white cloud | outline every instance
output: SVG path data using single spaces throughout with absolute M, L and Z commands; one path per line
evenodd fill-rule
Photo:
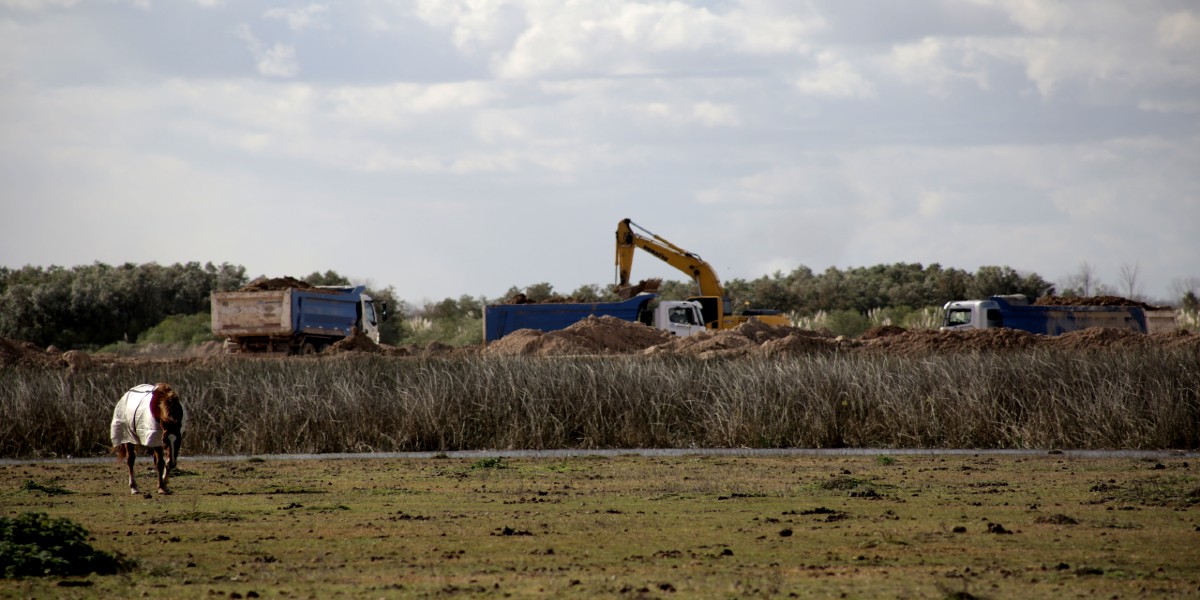
M 78 4 L 79 0 L 0 0 L 0 7 L 8 8 L 27 11 L 37 11 L 56 8 L 66 8 Z
M 1178 47 L 1186 49 L 1195 49 L 1200 48 L 1200 18 L 1191 12 L 1181 11 L 1163 17 L 1159 22 L 1157 29 L 1159 43 L 1165 46 Z
M 310 4 L 304 7 L 291 9 L 281 8 L 269 9 L 263 13 L 264 18 L 286 22 L 291 30 L 299 32 L 311 28 L 328 28 L 322 17 L 324 13 L 328 11 L 328 5 L 322 4 Z
M 819 17 L 786 5 L 781 8 L 760 0 L 745 0 L 722 12 L 678 2 L 648 4 L 621 0 L 599 0 L 572 2 L 529 0 L 514 2 L 491 2 L 484 0 L 419 0 L 417 14 L 432 25 L 450 30 L 456 46 L 467 55 L 486 54 L 494 73 L 505 78 L 526 78 L 572 74 L 632 74 L 660 72 L 679 53 L 717 52 L 747 55 L 801 54 L 809 48 L 808 38 L 826 25 Z
M 876 90 L 872 83 L 864 77 L 848 62 L 830 51 L 824 51 L 817 54 L 817 68 L 800 76 L 794 84 L 802 94 L 835 98 L 871 98 L 876 96 Z
M 294 46 L 280 43 L 267 47 L 255 37 L 247 25 L 241 24 L 235 30 L 235 34 L 244 41 L 255 58 L 257 71 L 262 75 L 269 77 L 288 78 L 296 77 L 300 70 L 296 59 Z
M 973 52 L 962 42 L 931 37 L 927 37 L 915 43 L 896 45 L 884 60 L 886 67 L 901 80 L 913 84 L 924 84 L 932 95 L 946 96 L 956 82 L 969 82 L 981 89 L 989 89 L 987 72 L 974 64 Z

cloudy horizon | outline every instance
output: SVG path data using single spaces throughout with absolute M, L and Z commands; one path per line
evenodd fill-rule
M 332 269 L 416 303 L 463 295 L 495 297 L 510 287 L 546 282 L 561 292 L 613 279 L 613 231 L 626 217 L 709 260 L 723 279 L 751 279 L 804 265 L 815 271 L 902 262 L 966 269 L 1002 264 L 1061 283 L 1086 263 L 1117 292 L 1121 270 L 1136 267 L 1141 295 L 1171 301 L 1174 283 L 1200 275 L 1200 8 L 1187 1 L 1062 3 L 989 0 L 908 2 L 744 0 L 655 2 L 619 0 L 353 0 L 344 2 L 85 0 L 0 0 L 0 168 L 5 186 L 0 223 L 0 267 L 206 261 L 244 265 L 250 275 L 299 276 Z M 634 263 L 634 278 L 683 276 L 645 254 Z

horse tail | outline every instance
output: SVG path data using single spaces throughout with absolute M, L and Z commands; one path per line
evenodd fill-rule
M 128 451 L 127 444 L 122 443 L 112 447 L 112 451 L 116 454 L 118 462 L 122 462 L 128 459 Z

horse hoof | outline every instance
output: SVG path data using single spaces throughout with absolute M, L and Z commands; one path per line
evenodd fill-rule
M 168 495 L 172 493 L 168 490 L 164 488 L 158 488 L 158 493 L 164 495 Z
M 138 489 L 136 488 L 131 488 L 131 494 L 133 495 L 137 495 L 140 493 Z

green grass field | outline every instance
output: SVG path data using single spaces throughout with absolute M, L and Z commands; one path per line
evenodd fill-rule
M 1157 460 L 1080 458 L 1057 454 L 1017 456 L 975 455 L 882 455 L 845 457 L 584 457 L 560 459 L 462 458 L 280 461 L 270 460 L 198 461 L 183 457 L 169 496 L 130 496 L 120 465 L 33 463 L 0 466 L 0 517 L 35 511 L 72 519 L 90 530 L 92 546 L 137 560 L 136 569 L 121 575 L 0 580 L 0 597 L 346 598 L 375 597 L 866 598 L 1057 598 L 1200 597 L 1200 466 L 1183 457 Z M 148 459 L 138 458 L 142 490 L 152 490 Z

